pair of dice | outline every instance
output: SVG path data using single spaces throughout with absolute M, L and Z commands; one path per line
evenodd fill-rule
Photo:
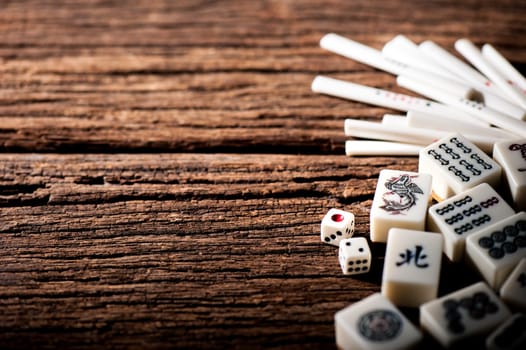
M 339 247 L 339 261 L 343 274 L 359 274 L 369 272 L 371 263 L 371 252 L 367 240 L 363 237 L 352 237 L 354 233 L 355 223 L 355 218 L 353 213 L 334 208 L 329 210 L 322 220 L 321 225 L 321 240 L 328 244 L 334 245 Z

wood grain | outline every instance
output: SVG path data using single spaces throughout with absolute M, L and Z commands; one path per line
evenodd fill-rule
M 319 349 L 334 348 L 333 312 L 379 290 L 385 245 L 372 244 L 374 258 L 370 274 L 345 278 L 339 271 L 336 249 L 319 242 L 319 222 L 329 207 L 338 207 L 353 211 L 357 219 L 357 236 L 369 236 L 369 212 L 378 174 L 383 168 L 417 170 L 417 158 L 348 158 L 343 155 L 343 120 L 348 117 L 377 120 L 388 110 L 314 94 L 309 90 L 313 77 L 320 73 L 368 85 L 400 91 L 392 76 L 322 50 L 317 43 L 324 34 L 334 31 L 377 48 L 400 32 L 418 42 L 429 38 L 452 50 L 454 41 L 464 35 L 478 44 L 490 42 L 523 71 L 525 67 L 526 2 L 520 1 L 369 1 L 200 1 L 27 0 L 0 2 L 0 260 L 0 349 L 121 349 L 256 348 Z M 440 295 L 480 279 L 471 269 L 443 261 Z M 439 346 L 428 337 L 421 348 L 432 349 Z M 403 310 L 417 324 L 416 310 Z
M 526 63 L 526 55 L 520 38 L 526 34 L 525 5 L 522 1 L 474 1 L 429 3 L 417 1 L 287 2 L 278 1 L 178 2 L 147 1 L 130 4 L 110 1 L 83 2 L 79 1 L 15 1 L 3 3 L 0 13 L 0 90 L 0 146 L 3 151 L 86 152 L 146 152 L 151 151 L 242 152 L 343 154 L 342 126 L 344 117 L 379 118 L 386 110 L 312 94 L 310 84 L 315 75 L 322 73 L 365 84 L 398 90 L 393 77 L 360 64 L 329 53 L 319 48 L 318 42 L 325 33 L 334 31 L 379 48 L 396 34 L 402 33 L 417 41 L 431 39 L 451 49 L 456 39 L 466 35 L 476 43 L 491 42 L 513 61 Z
M 62 155 L 0 155 L 3 170 L 0 177 L 2 220 L 0 224 L 1 265 L 0 294 L 2 328 L 0 343 L 5 348 L 77 348 L 110 347 L 121 348 L 260 347 L 314 348 L 331 346 L 333 342 L 332 314 L 350 303 L 379 290 L 385 245 L 373 244 L 372 272 L 358 277 L 344 277 L 339 270 L 336 248 L 322 243 L 319 237 L 319 222 L 329 207 L 349 209 L 356 215 L 356 236 L 368 236 L 370 207 L 379 171 L 385 168 L 415 170 L 416 158 L 377 158 L 373 165 L 368 158 L 350 160 L 340 156 L 298 156 L 226 154 Z M 442 288 L 454 289 L 474 281 L 461 275 L 466 271 L 446 265 L 447 281 Z M 363 187 L 356 195 L 344 195 L 345 187 Z

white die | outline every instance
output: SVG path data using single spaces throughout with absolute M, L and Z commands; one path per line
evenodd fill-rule
M 366 239 L 363 237 L 356 237 L 354 238 L 344 239 L 340 241 L 339 248 L 339 261 L 343 273 L 347 275 L 367 273 L 370 269 L 371 261 L 371 254 L 369 246 Z
M 343 239 L 352 237 L 354 233 L 354 214 L 349 212 L 333 208 L 329 210 L 322 220 L 321 223 L 321 241 L 328 244 L 339 246 L 340 241 Z

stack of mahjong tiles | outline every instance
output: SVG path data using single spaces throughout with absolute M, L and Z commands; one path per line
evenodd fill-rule
M 474 339 L 484 343 L 487 349 L 526 349 L 526 137 L 522 120 L 511 115 L 513 108 L 524 111 L 519 99 L 506 100 L 501 96 L 512 96 L 493 75 L 498 70 L 488 63 L 480 63 L 480 56 L 474 56 L 470 42 L 460 40 L 456 47 L 467 57 L 474 57 L 472 63 L 496 83 L 491 84 L 486 80 L 482 84 L 495 90 L 483 90 L 473 79 L 470 85 L 480 89 L 486 105 L 469 102 L 462 96 L 463 104 L 477 110 L 480 114 L 452 102 L 455 89 L 433 84 L 433 98 L 446 104 L 418 100 L 410 102 L 397 97 L 387 106 L 388 95 L 378 90 L 322 77 L 315 78 L 313 90 L 390 107 L 398 104 L 408 110 L 407 117 L 388 117 L 396 126 L 369 127 L 356 121 L 346 122 L 346 132 L 351 127 L 368 131 L 367 137 L 383 135 L 389 140 L 401 141 L 402 137 L 416 138 L 424 129 L 401 125 L 401 118 L 408 120 L 416 114 L 423 125 L 440 127 L 433 120 L 449 118 L 441 131 L 429 130 L 418 144 L 386 143 L 393 149 L 398 146 L 396 154 L 415 154 L 419 155 L 418 172 L 385 169 L 380 172 L 370 214 L 370 237 L 354 237 L 355 216 L 350 212 L 334 208 L 329 210 L 321 221 L 321 241 L 337 247 L 340 266 L 344 275 L 367 274 L 371 267 L 371 252 L 368 242 L 385 243 L 385 253 L 380 291 L 335 313 L 335 338 L 340 349 L 405 349 L 417 346 L 427 334 L 445 348 L 458 347 Z M 419 83 L 413 70 L 422 71 L 384 58 L 373 49 L 357 46 L 359 54 L 345 46 L 347 40 L 331 34 L 322 39 L 322 46 L 345 55 L 357 55 L 383 69 L 404 73 L 398 81 L 409 81 L 408 85 L 429 88 L 429 84 Z M 466 263 L 470 271 L 479 276 L 480 281 L 444 295 L 438 295 L 442 260 L 447 258 L 453 264 Z M 427 107 L 451 113 L 443 115 L 408 109 L 404 103 Z M 419 310 L 418 324 L 414 324 L 401 312 L 407 308 Z M 422 45 L 440 58 L 436 44 L 427 42 Z M 366 154 L 386 154 L 381 144 L 371 143 L 380 147 Z M 489 46 L 487 57 L 501 57 Z M 451 117 L 469 116 L 462 123 Z M 452 130 L 457 125 L 466 125 L 466 129 Z M 392 42 L 404 41 L 404 37 L 398 37 Z M 495 108 L 487 107 L 490 101 L 495 104 Z M 482 121 L 489 125 L 474 125 Z M 442 77 L 442 84 L 450 81 Z M 461 73 L 449 73 L 455 77 Z
M 502 142 L 494 145 L 494 160 L 460 133 L 452 133 L 420 150 L 418 173 L 387 168 L 380 172 L 370 212 L 370 231 L 369 240 L 365 237 L 354 237 L 355 218 L 353 213 L 338 208 L 331 208 L 321 220 L 321 241 L 339 247 L 338 254 L 340 266 L 344 275 L 356 275 L 370 272 L 372 258 L 369 242 L 386 244 L 380 293 L 376 293 L 337 312 L 335 316 L 336 343 L 340 349 L 406 349 L 418 345 L 426 332 L 445 348 L 456 346 L 472 339 L 485 339 L 487 349 L 524 349 L 526 344 L 526 219 L 524 195 L 526 186 L 510 188 L 515 190 L 515 197 L 510 193 L 502 196 L 496 189 L 523 176 L 526 168 L 526 152 L 518 151 L 519 144 L 526 150 L 526 139 Z M 467 262 L 470 271 L 479 275 L 481 281 L 445 295 L 438 295 L 443 256 L 454 264 Z M 419 325 L 413 325 L 401 311 L 401 307 L 419 309 Z

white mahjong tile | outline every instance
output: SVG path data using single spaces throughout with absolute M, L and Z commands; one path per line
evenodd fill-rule
M 502 324 L 486 338 L 486 350 L 522 350 L 526 349 L 526 315 L 518 313 L 516 314 Z
M 478 232 L 486 227 L 515 213 L 514 211 L 490 185 L 483 183 L 473 188 L 458 194 L 442 202 L 435 204 L 429 208 L 427 220 L 427 229 L 434 232 L 441 232 L 444 236 L 444 252 L 449 259 L 455 262 L 461 261 L 464 255 L 465 245 L 465 241 L 467 237 Z
M 485 282 L 479 282 L 434 300 L 428 302 L 420 306 L 420 324 L 423 329 L 430 334 L 444 347 L 449 347 L 458 342 L 476 336 L 482 336 L 488 334 L 511 315 L 510 311 L 504 303 L 500 300 L 492 289 Z
M 376 293 L 339 311 L 335 315 L 335 329 L 336 343 L 339 349 L 348 350 L 358 350 L 363 349 L 378 350 L 383 349 L 387 350 L 402 349 L 407 349 L 413 347 L 421 341 L 422 337 L 422 333 L 386 298 L 379 293 Z
M 435 233 L 393 228 L 389 231 L 384 262 L 381 293 L 398 306 L 417 307 L 423 303 L 436 298 L 438 289 L 442 252 L 442 235 Z
M 485 182 L 495 187 L 499 184 L 501 175 L 501 167 L 492 159 L 476 146 L 464 137 L 458 133 L 447 136 L 432 144 L 422 149 L 419 154 L 419 172 L 428 173 L 433 175 L 432 189 L 433 195 L 437 200 L 442 200 Z
M 494 145 L 493 152 L 493 158 L 499 163 L 503 170 L 503 176 L 509 188 L 514 204 L 516 210 L 519 211 L 523 210 L 526 211 L 526 139 L 525 139 L 511 141 L 499 142 Z
M 389 229 L 393 227 L 404 228 L 416 230 L 424 230 L 427 208 L 431 199 L 431 175 L 412 172 L 393 170 L 382 170 L 379 176 L 375 194 L 370 213 L 370 239 L 374 242 L 386 242 Z
M 526 256 L 526 212 L 521 212 L 502 220 L 468 237 L 466 244 L 466 251 L 470 262 L 474 264 L 487 283 L 495 289 L 499 289 L 502 284 L 519 261 Z
M 503 301 L 509 306 L 514 309 L 526 312 L 526 258 L 522 258 L 520 262 L 516 266 L 502 285 L 500 289 L 500 296 Z

